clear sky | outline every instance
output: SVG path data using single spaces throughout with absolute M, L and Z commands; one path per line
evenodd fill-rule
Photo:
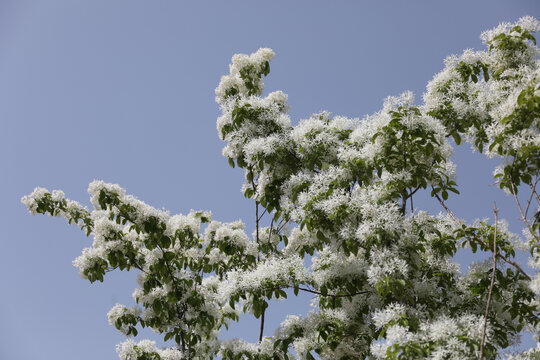
M 385 97 L 412 89 L 419 101 L 427 83 L 443 66 L 443 58 L 467 48 L 483 49 L 478 34 L 504 21 L 515 21 L 524 14 L 540 17 L 540 2 L 535 0 L 437 1 L 228 1 L 50 0 L 46 1 L 0 0 L 0 243 L 0 360 L 71 359 L 117 359 L 114 348 L 124 337 L 107 323 L 106 313 L 117 302 L 132 306 L 133 276 L 113 273 L 104 283 L 91 285 L 80 277 L 71 262 L 91 241 L 75 227 L 69 227 L 64 220 L 30 216 L 19 199 L 37 186 L 64 190 L 68 197 L 89 205 L 87 187 L 94 178 L 117 183 L 144 201 L 156 207 L 184 213 L 191 209 L 212 210 L 217 221 L 244 219 L 249 229 L 253 227 L 253 205 L 240 194 L 241 172 L 231 169 L 221 154 L 222 143 L 217 137 L 215 122 L 220 110 L 214 100 L 214 90 L 235 52 L 250 53 L 261 47 L 271 47 L 276 53 L 265 90 L 288 92 L 293 122 L 322 110 L 351 117 L 361 117 L 379 110 Z M 514 204 L 491 184 L 493 164 L 463 145 L 457 152 L 455 161 L 462 195 L 449 201 L 456 215 L 469 220 L 491 216 L 494 199 L 514 230 L 520 231 Z M 309 297 L 270 306 L 266 334 L 271 334 L 285 313 L 305 313 Z M 224 337 L 239 336 L 255 342 L 257 324 L 247 318 Z M 419 199 L 416 203 L 435 213 L 441 210 L 433 200 Z

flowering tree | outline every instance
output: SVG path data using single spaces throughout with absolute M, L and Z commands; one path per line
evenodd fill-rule
M 445 359 L 494 358 L 517 341 L 522 330 L 539 333 L 540 275 L 515 262 L 516 249 L 529 251 L 531 269 L 540 269 L 540 199 L 536 187 L 540 177 L 540 62 L 533 34 L 540 29 L 540 23 L 528 16 L 513 24 L 503 24 L 481 35 L 489 50 L 477 52 L 469 50 L 446 59 L 444 68 L 428 85 L 423 104 L 415 105 L 411 92 L 386 99 L 382 110 L 359 121 L 320 112 L 294 126 L 288 115 L 287 96 L 278 90 L 264 97 L 262 77 L 268 75 L 273 52 L 264 48 L 251 55 L 234 55 L 229 74 L 222 78 L 215 95 L 222 112 L 216 124 L 219 135 L 226 143 L 223 153 L 231 166 L 244 169 L 243 194 L 255 202 L 254 233 L 249 237 L 242 222 L 224 223 L 212 219 L 210 211 L 171 216 L 140 201 L 115 184 L 93 181 L 89 187 L 93 211 L 64 197 L 64 192 L 37 188 L 22 200 L 30 212 L 65 217 L 95 239 L 73 263 L 90 282 L 100 281 L 111 270 L 137 270 L 139 287 L 133 293 L 136 306 L 115 305 L 108 314 L 110 323 L 127 336 L 137 336 L 138 327 L 149 327 L 174 346 L 159 350 L 153 341 L 129 339 L 117 347 L 120 359 L 209 359 L 218 356 L 224 359 L 366 359 Z M 515 198 L 524 226 L 525 241 L 510 233 L 494 208 L 495 221 L 470 224 L 456 218 L 445 203 L 451 193 L 458 194 L 450 138 L 459 146 L 464 139 L 480 152 L 503 161 L 494 173 L 500 188 Z M 317 295 L 306 317 L 288 316 L 271 337 L 264 327 L 265 312 L 271 299 L 285 298 L 305 291 Z M 243 311 L 260 319 L 259 343 L 251 344 L 241 340 L 219 341 L 219 330 L 238 319 Z M 461 247 L 493 255 L 462 274 L 452 258 Z M 414 208 L 413 196 L 426 189 L 447 213 L 436 217 Z M 515 355 L 514 359 L 539 359 L 540 347 Z

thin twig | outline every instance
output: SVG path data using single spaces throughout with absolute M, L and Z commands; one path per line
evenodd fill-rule
M 482 360 L 485 343 L 487 324 L 488 320 L 489 308 L 491 304 L 492 296 L 495 280 L 496 271 L 497 255 L 497 244 L 496 246 L 498 223 L 498 213 L 499 209 L 496 208 L 496 203 L 494 203 L 494 207 L 495 225 L 493 243 L 493 264 L 491 280 L 488 296 L 485 313 L 484 325 L 483 326 L 482 337 L 480 349 L 479 360 Z
M 539 181 L 537 180 L 533 183 L 535 184 L 530 184 L 531 189 L 531 193 L 529 198 L 527 202 L 527 205 L 525 211 L 525 215 L 526 219 L 528 217 L 528 213 L 532 200 L 532 199 L 534 195 L 534 191 L 533 191 L 536 186 L 536 183 Z
M 272 218 L 269 230 L 268 242 L 270 245 L 272 233 L 273 230 L 274 218 L 274 217 L 272 217 Z
M 435 194 L 436 199 L 438 200 L 441 205 L 447 212 L 453 220 L 457 222 L 458 221 L 457 219 L 452 212 L 446 205 L 442 199 L 440 198 L 438 194 Z
M 403 215 L 406 215 L 406 204 L 408 196 L 407 194 L 407 190 L 405 188 L 404 191 L 402 194 L 402 209 Z M 404 141 L 403 146 L 403 170 L 406 171 L 407 165 L 407 153 L 406 144 Z
M 516 191 L 515 186 L 512 182 L 511 190 L 521 215 L 522 220 L 527 227 L 529 231 L 533 237 L 538 238 L 535 233 L 533 229 L 529 223 L 525 215 L 521 206 L 521 204 L 517 196 L 517 192 Z
M 305 288 L 299 287 L 298 288 L 299 290 L 311 293 L 322 296 L 327 296 L 335 298 L 346 297 L 352 297 L 354 296 L 368 293 L 368 291 L 362 291 L 357 293 L 351 294 L 343 294 L 337 295 L 331 294 L 323 295 L 321 292 Z
M 259 215 L 259 202 L 255 200 L 255 209 L 256 231 L 256 242 L 259 247 L 260 242 L 259 233 L 259 223 L 264 213 L 260 216 Z M 261 319 L 259 333 L 259 343 L 263 342 L 262 341 L 264 329 L 265 315 L 265 310 L 267 309 L 263 309 Z M 252 176 L 251 182 L 253 189 L 254 193 L 256 190 L 256 186 L 253 178 Z M 260 261 L 260 253 L 258 253 L 257 256 L 257 261 Z M 249 170 L 253 173 L 251 169 Z M 265 211 L 266 213 L 266 208 Z
M 536 186 L 539 181 L 540 181 L 540 176 L 539 178 L 538 175 L 535 178 L 534 186 L 533 184 L 530 185 L 532 192 L 536 198 L 538 203 L 539 201 L 540 203 L 540 197 L 539 197 L 537 192 L 536 191 Z
M 267 211 L 267 210 L 265 207 L 264 210 L 258 218 L 259 222 L 260 221 Z
M 407 194 L 406 198 L 408 199 L 409 197 L 411 200 L 411 213 L 415 212 L 414 211 L 413 200 L 413 196 L 421 187 L 419 184 L 414 190 Z
M 258 214 L 259 204 L 256 200 L 255 205 L 257 206 L 255 207 L 256 219 L 256 242 L 258 245 L 260 241 L 259 238 L 259 218 Z M 259 255 L 257 260 L 260 260 Z
M 287 223 L 285 220 L 286 219 L 282 219 L 278 225 L 277 233 L 280 233 L 281 231 Z
M 409 193 L 408 197 L 412 197 L 421 187 L 422 186 L 419 186 L 414 189 L 416 190 L 414 190 L 410 193 Z
M 538 203 L 540 203 L 540 197 L 534 188 L 533 190 L 532 188 L 532 191 Z

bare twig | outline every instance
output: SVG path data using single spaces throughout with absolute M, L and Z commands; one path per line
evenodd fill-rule
M 537 190 L 533 188 L 532 191 L 538 203 L 540 203 L 540 197 L 536 191 Z
M 532 184 L 530 185 L 532 193 L 535 197 L 538 203 L 539 202 L 540 204 L 540 198 L 537 192 L 536 191 L 536 186 L 539 181 L 540 181 L 540 177 L 536 176 L 535 180 L 534 185 Z
M 537 179 L 534 183 L 535 184 L 530 184 L 531 189 L 531 193 L 529 198 L 527 202 L 527 204 L 524 215 L 525 215 L 526 219 L 528 217 L 528 213 L 534 194 L 534 190 L 538 181 Z
M 447 212 L 453 220 L 457 222 L 458 221 L 457 219 L 452 212 L 446 205 L 442 199 L 440 198 L 438 194 L 435 194 L 436 199 L 438 200 L 441 205 Z
M 408 197 L 412 197 L 421 187 L 422 186 L 420 186 L 416 187 L 411 193 L 409 193 Z
M 270 243 L 272 234 L 274 221 L 274 217 L 272 217 L 272 218 L 269 230 L 268 243 Z
M 287 223 L 285 220 L 286 219 L 282 219 L 278 225 L 277 233 L 280 233 L 281 231 Z
M 256 224 L 256 242 L 258 245 L 260 241 L 259 238 L 259 217 L 258 212 L 259 214 L 259 204 L 256 200 L 255 204 Z M 257 260 L 260 260 L 259 255 Z
M 256 232 L 256 242 L 258 246 L 260 242 L 259 233 L 259 223 L 262 217 L 266 211 L 266 208 L 262 215 L 259 216 L 259 202 L 255 200 L 255 210 Z M 261 318 L 259 333 L 259 343 L 263 342 L 262 341 L 264 329 L 265 315 L 265 310 L 267 309 L 263 309 L 262 313 Z M 254 193 L 256 190 L 256 186 L 253 178 L 252 176 L 251 181 Z M 257 256 L 257 261 L 260 261 L 260 253 L 258 253 Z
M 407 189 L 404 189 L 402 195 L 402 209 L 403 215 L 406 215 L 406 208 L 408 195 L 407 193 Z M 403 170 L 406 171 L 407 165 L 407 153 L 406 144 L 404 141 L 403 146 Z
M 258 218 L 259 222 L 260 221 L 267 211 L 266 207 L 264 210 Z
M 484 323 L 482 333 L 482 337 L 480 349 L 479 360 L 482 360 L 485 343 L 487 324 L 488 320 L 489 308 L 491 304 L 492 296 L 494 285 L 496 272 L 497 254 L 497 246 L 496 242 L 497 240 L 498 218 L 498 214 L 499 208 L 498 210 L 494 202 L 494 207 L 495 225 L 493 243 L 493 264 L 491 280 L 486 307 Z
M 521 216 L 521 219 L 523 222 L 527 227 L 529 231 L 534 238 L 538 238 L 535 233 L 532 227 L 528 221 L 525 214 L 524 213 L 519 200 L 517 196 L 517 192 L 516 191 L 515 186 L 512 182 L 511 190 L 512 194 L 513 195 L 518 208 Z

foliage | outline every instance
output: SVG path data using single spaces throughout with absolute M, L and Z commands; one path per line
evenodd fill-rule
M 251 55 L 234 55 L 229 75 L 222 77 L 215 96 L 223 112 L 217 123 L 218 134 L 226 143 L 223 153 L 230 165 L 244 170 L 243 194 L 256 202 L 255 232 L 249 237 L 242 222 L 224 223 L 213 220 L 209 211 L 171 216 L 140 201 L 115 184 L 93 181 L 89 188 L 93 211 L 65 198 L 63 192 L 39 188 L 21 200 L 31 212 L 65 217 L 95 239 L 73 263 L 90 282 L 101 281 L 110 270 L 138 270 L 138 287 L 132 295 L 137 304 L 131 308 L 118 304 L 108 314 L 111 324 L 127 336 L 137 336 L 138 327 L 149 327 L 175 346 L 160 350 L 148 339 L 135 343 L 131 338 L 117 347 L 121 359 L 207 359 L 219 356 L 224 359 L 366 359 L 444 359 L 495 358 L 518 341 L 522 330 L 539 332 L 540 274 L 528 274 L 515 260 L 516 250 L 528 249 L 531 269 L 540 269 L 540 214 L 531 214 L 540 201 L 535 187 L 539 180 L 540 158 L 540 64 L 533 34 L 540 28 L 536 20 L 528 16 L 513 24 L 504 24 L 481 35 L 489 50 L 476 52 L 469 50 L 445 60 L 445 67 L 428 85 L 423 104 L 415 105 L 411 92 L 387 98 L 381 111 L 358 121 L 322 112 L 291 126 L 286 95 L 278 91 L 263 97 L 262 77 L 268 75 L 273 52 L 264 48 Z M 450 138 L 459 146 L 464 138 L 479 152 L 503 159 L 494 175 L 501 189 L 514 196 L 524 221 L 526 242 L 509 232 L 495 211 L 495 223 L 468 224 L 456 218 L 443 202 L 458 192 Z M 272 336 L 263 336 L 264 315 L 270 300 L 289 296 L 306 291 L 318 295 L 306 317 L 288 316 Z M 258 344 L 219 340 L 219 330 L 238 319 L 243 311 L 261 319 L 261 338 Z M 492 254 L 493 259 L 475 265 L 464 275 L 452 258 L 461 247 Z M 438 217 L 413 209 L 413 194 L 424 189 L 449 212 Z M 539 358 L 539 347 L 512 357 L 516 359 Z M 526 191 L 528 202 L 522 205 L 516 193 Z

